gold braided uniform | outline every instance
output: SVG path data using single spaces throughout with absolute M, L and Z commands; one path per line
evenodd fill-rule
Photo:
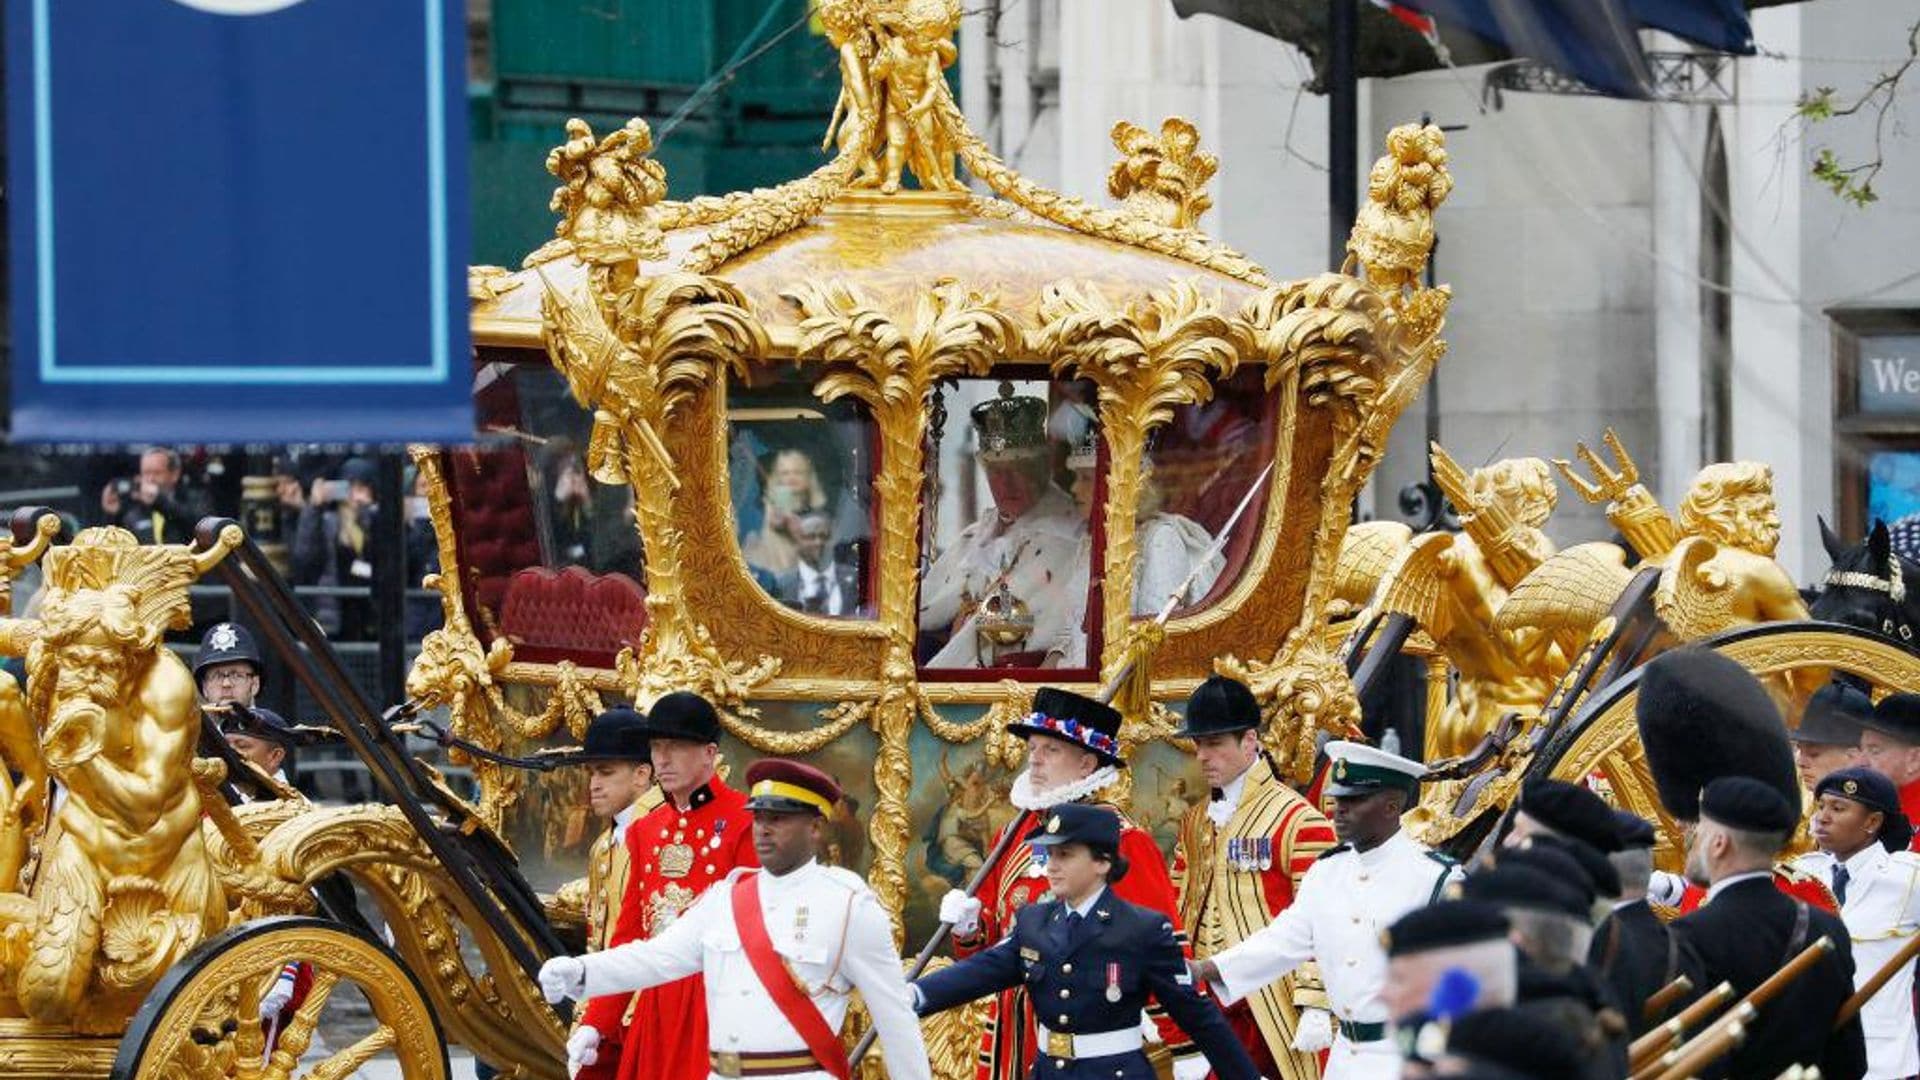
M 1216 827 L 1202 804 L 1189 809 L 1182 819 L 1173 871 L 1183 925 L 1190 927 L 1195 957 L 1204 959 L 1230 948 L 1267 925 L 1293 902 L 1307 869 L 1336 842 L 1332 827 L 1320 811 L 1280 779 L 1264 753 L 1248 770 L 1234 811 L 1224 827 Z M 1316 1055 L 1290 1049 L 1301 1009 L 1330 1008 L 1316 968 L 1310 962 L 1285 979 L 1259 990 L 1227 1010 L 1229 1022 L 1265 1075 L 1277 1075 L 1283 1080 L 1312 1080 L 1320 1075 Z

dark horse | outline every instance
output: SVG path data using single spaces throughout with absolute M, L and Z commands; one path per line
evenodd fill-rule
M 1864 543 L 1848 547 L 1834 534 L 1824 519 L 1819 519 L 1822 540 L 1832 564 L 1819 593 L 1810 606 L 1810 617 L 1881 632 L 1912 651 L 1920 652 L 1920 565 L 1893 551 L 1887 526 L 1876 518 Z

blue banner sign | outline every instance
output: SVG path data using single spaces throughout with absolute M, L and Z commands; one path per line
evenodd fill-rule
M 472 438 L 471 366 L 464 281 L 468 247 L 464 108 L 465 0 L 5 0 L 12 289 L 12 438 L 29 442 L 450 442 Z

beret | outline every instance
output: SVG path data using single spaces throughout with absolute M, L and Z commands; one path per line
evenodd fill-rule
M 1489 1009 L 1466 1014 L 1452 1022 L 1446 1049 L 1450 1055 L 1462 1057 L 1484 1070 L 1466 1075 L 1560 1078 L 1582 1075 L 1586 1070 L 1581 1049 L 1573 1034 L 1558 1024 L 1543 1023 L 1539 1014 L 1513 1009 Z
M 1603 853 L 1619 850 L 1620 841 L 1612 809 L 1596 794 L 1584 786 L 1547 778 L 1532 778 L 1523 785 L 1519 803 L 1520 810 L 1554 831 L 1584 842 Z
M 1621 893 L 1621 881 L 1618 870 L 1601 850 L 1579 840 L 1565 837 L 1539 836 L 1531 839 L 1528 846 L 1521 850 L 1526 853 L 1554 852 L 1570 856 L 1591 884 L 1593 892 L 1600 897 L 1618 898 Z
M 1657 844 L 1657 832 L 1652 824 L 1643 818 L 1629 812 L 1616 810 L 1614 814 L 1620 837 L 1622 849 L 1651 848 Z
M 1411 911 L 1393 923 L 1384 934 L 1388 956 L 1405 956 L 1438 949 L 1506 939 L 1510 929 L 1510 920 L 1496 905 L 1474 900 L 1444 900 Z
M 1701 815 L 1727 827 L 1755 832 L 1790 832 L 1798 823 L 1798 811 L 1772 786 L 1750 777 L 1726 776 L 1714 780 L 1705 787 L 1699 798 Z
M 1498 864 L 1468 875 L 1463 887 L 1463 895 L 1468 899 L 1497 905 L 1503 908 L 1520 908 L 1566 915 L 1584 920 L 1590 917 L 1593 892 L 1583 873 L 1564 854 L 1575 881 L 1557 878 L 1537 864 L 1517 858 L 1521 852 L 1502 853 Z
M 1834 771 L 1816 782 L 1813 794 L 1816 800 L 1829 794 L 1856 802 L 1870 810 L 1883 813 L 1884 821 L 1878 838 L 1889 851 L 1905 850 L 1912 839 L 1913 829 L 1902 808 L 1897 790 L 1889 778 L 1866 767 L 1856 766 Z

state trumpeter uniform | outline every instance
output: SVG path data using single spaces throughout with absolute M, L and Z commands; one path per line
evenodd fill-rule
M 1217 1009 L 1196 993 L 1171 921 L 1164 913 L 1127 902 L 1116 894 L 1118 884 L 1130 876 L 1130 863 L 1119 851 L 1123 830 L 1117 814 L 1107 807 L 1068 803 L 1051 811 L 1034 843 L 1043 848 L 1078 842 L 1113 863 L 1106 886 L 1075 904 L 1052 898 L 1024 906 L 1014 914 L 1007 932 L 994 946 L 915 982 L 919 1011 L 924 1015 L 1020 987 L 1038 1012 L 1038 1055 L 1019 1075 L 1048 1080 L 1153 1080 L 1155 1074 L 1144 1051 L 1140 1016 L 1150 1000 L 1159 1003 L 1190 1034 L 1220 1080 L 1254 1080 L 1259 1075 Z
M 1189 928 L 1195 957 L 1205 959 L 1236 945 L 1267 925 L 1296 900 L 1304 877 L 1316 860 L 1336 842 L 1332 827 L 1323 814 L 1281 779 L 1269 758 L 1262 753 L 1243 774 L 1216 791 L 1208 804 L 1189 809 L 1181 823 L 1172 877 L 1178 891 L 1182 923 Z M 1289 1080 L 1318 1077 L 1319 1065 L 1316 1055 L 1292 1049 L 1301 1010 L 1329 1008 L 1317 965 L 1309 963 L 1283 981 L 1264 987 L 1226 1009 L 1229 1023 L 1263 1075 Z M 1259 729 L 1260 710 L 1249 689 L 1234 680 L 1214 675 L 1190 697 L 1180 735 L 1188 737 Z
M 572 883 L 561 890 L 562 896 L 577 895 L 586 915 L 586 950 L 597 953 L 610 945 L 631 874 L 627 834 L 632 824 L 663 804 L 666 796 L 656 785 L 647 787 L 632 803 L 615 814 L 608 827 L 595 838 L 588 851 L 588 872 L 585 881 Z M 553 755 L 554 767 L 578 767 L 600 762 L 651 763 L 645 716 L 628 707 L 618 706 L 603 711 L 590 723 L 581 747 Z M 575 1023 L 575 1043 L 569 1054 L 578 1053 L 580 1031 L 592 1028 L 590 1060 L 581 1062 L 575 1080 L 613 1080 L 618 1074 L 623 1033 L 630 1022 L 631 995 L 625 995 L 596 1009 L 590 1005 Z M 605 1014 L 620 1010 L 614 1030 L 604 1033 L 588 1021 L 589 1012 Z
M 1387 964 L 1381 933 L 1409 910 L 1434 902 L 1461 874 L 1451 860 L 1423 846 L 1402 830 L 1372 849 L 1361 852 L 1345 844 L 1328 850 L 1307 872 L 1292 903 L 1267 926 L 1211 959 L 1219 974 L 1219 998 L 1230 1005 L 1283 978 L 1308 961 L 1317 960 L 1338 1031 L 1324 1074 L 1336 1080 L 1392 1080 L 1400 1075 L 1401 1057 L 1388 1035 L 1388 1010 L 1381 998 Z M 1336 798 L 1368 795 L 1394 787 L 1415 792 L 1425 766 L 1360 744 L 1336 742 L 1326 748 L 1332 762 L 1327 791 Z
M 1017 736 L 1048 736 L 1095 752 L 1103 767 L 1084 782 L 1062 792 L 1062 806 L 1081 800 L 1113 811 L 1120 819 L 1119 853 L 1133 868 L 1113 889 L 1120 899 L 1165 915 L 1183 949 L 1187 938 L 1180 931 L 1177 896 L 1163 856 L 1153 838 L 1113 807 L 1098 800 L 1095 792 L 1113 780 L 1113 770 L 1124 765 L 1118 755 L 1119 712 L 1093 699 L 1051 687 L 1037 691 L 1032 715 L 1007 725 L 1007 731 Z M 1013 931 L 1017 912 L 1049 895 L 1044 846 L 1035 848 L 1033 841 L 1042 834 L 1050 807 L 1027 801 L 1028 808 L 996 834 L 995 843 L 1010 829 L 1016 838 L 988 870 L 977 893 L 982 905 L 978 929 L 954 936 L 954 954 L 959 958 L 970 956 Z M 978 1060 L 978 1080 L 1012 1080 L 1025 1076 L 1037 1053 L 1035 1014 L 1029 990 L 1018 984 L 998 994 L 991 1005 Z M 1176 1060 L 1192 1057 L 1198 1050 L 1156 1001 L 1146 1008 L 1162 1043 Z M 1023 772 L 1015 781 L 1016 801 L 1024 801 L 1028 774 Z
M 540 977 L 549 998 L 621 994 L 638 989 L 642 999 L 660 989 L 693 986 L 702 994 L 696 1008 L 654 1014 L 666 1038 L 636 1044 L 643 1057 L 670 1051 L 681 1069 L 696 1056 L 701 1077 L 779 1077 L 794 1080 L 846 1080 L 850 1068 L 840 1036 L 852 993 L 858 990 L 880 1039 L 888 1075 L 903 1080 L 930 1080 L 927 1058 L 885 909 L 859 875 L 810 860 L 783 875 L 736 866 L 693 904 L 646 939 L 624 943 L 602 952 L 548 962 Z M 841 793 L 831 777 L 803 763 L 763 759 L 748 769 L 749 810 L 828 813 Z
M 757 866 L 746 796 L 715 777 L 692 793 L 684 809 L 669 800 L 629 826 L 626 839 L 629 875 L 608 950 L 631 942 L 651 940 L 666 932 L 713 884 L 725 880 L 735 868 Z M 595 998 L 589 1002 L 581 1021 L 599 1030 L 603 1042 L 621 1042 L 618 1080 L 697 1080 L 709 1074 L 705 1048 L 708 1017 L 699 974 L 648 988 L 630 998 Z M 648 715 L 648 736 L 718 742 L 720 723 L 710 704 L 690 693 L 673 693 L 661 698 Z
M 1822 850 L 1797 859 L 1795 866 L 1831 883 L 1841 902 L 1841 918 L 1851 939 L 1855 964 L 1854 984 L 1857 991 L 1920 930 L 1920 858 L 1908 849 L 1914 831 L 1901 809 L 1901 800 L 1893 784 L 1884 776 L 1859 767 L 1839 770 L 1819 780 L 1814 797 L 1835 796 L 1857 802 L 1885 816 L 1877 841 L 1844 858 Z M 1867 1080 L 1892 1080 L 1920 1075 L 1920 1056 L 1913 1008 L 1914 964 L 1903 964 L 1859 1012 L 1867 1055 Z

